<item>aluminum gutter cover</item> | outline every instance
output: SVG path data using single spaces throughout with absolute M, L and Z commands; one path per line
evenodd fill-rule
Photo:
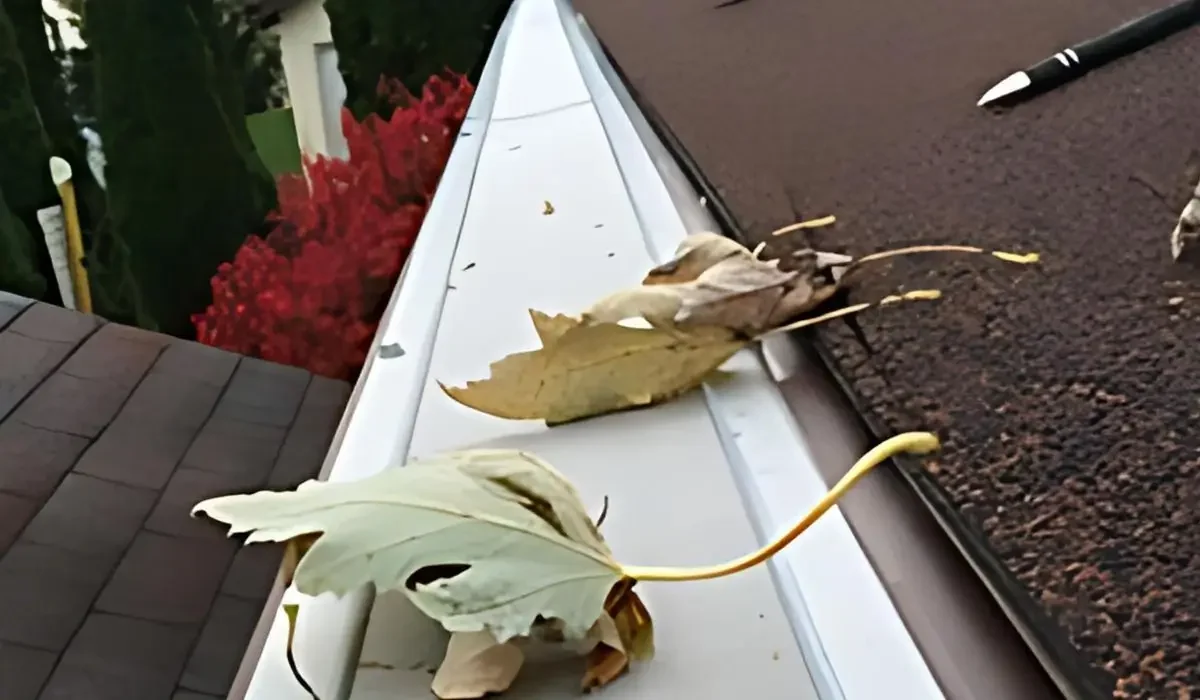
M 636 564 L 708 564 L 743 554 L 796 519 L 826 491 L 824 481 L 758 350 L 743 352 L 729 362 L 735 379 L 661 407 L 548 429 L 537 421 L 505 421 L 468 410 L 445 397 L 433 380 L 456 384 L 486 375 L 489 362 L 537 343 L 526 309 L 572 313 L 613 289 L 635 284 L 690 231 L 716 228 L 665 151 L 634 127 L 641 116 L 613 92 L 610 69 L 566 1 L 516 0 L 497 37 L 462 133 L 379 335 L 378 346 L 403 348 L 399 356 L 375 356 L 363 377 L 328 478 L 354 480 L 411 457 L 471 446 L 516 446 L 539 453 L 570 477 L 596 510 L 606 495 L 612 504 L 604 532 L 620 560 Z M 885 590 L 836 507 L 769 566 L 712 582 L 643 585 L 639 589 L 656 619 L 659 655 L 604 691 L 609 698 L 669 697 L 725 698 L 751 693 L 757 700 L 943 698 Z M 303 607 L 295 646 L 299 663 L 322 700 L 423 697 L 444 647 L 444 632 L 415 612 L 402 596 L 387 593 L 374 602 L 366 591 L 338 600 L 286 592 Z M 310 700 L 292 678 L 283 657 L 284 617 L 277 613 L 245 696 L 254 700 Z M 576 697 L 577 668 L 566 665 L 547 672 L 525 672 L 512 692 L 524 699 Z M 553 203 L 555 214 L 543 215 L 544 201 Z

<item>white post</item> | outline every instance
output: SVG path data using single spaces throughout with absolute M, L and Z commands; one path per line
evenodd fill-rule
M 329 22 L 321 0 L 307 0 L 282 13 L 279 24 L 273 29 L 279 34 L 282 61 L 300 149 L 304 156 L 325 155 L 344 155 L 345 143 L 341 135 L 340 108 L 344 90 L 322 89 L 321 67 L 318 61 L 318 46 L 333 45 Z M 336 110 L 329 102 L 337 101 Z

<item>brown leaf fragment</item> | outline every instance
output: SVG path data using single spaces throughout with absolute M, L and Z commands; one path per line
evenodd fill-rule
M 381 670 L 396 670 L 394 665 L 376 661 L 361 661 L 358 665 L 358 669 L 368 670 L 372 670 L 376 669 Z
M 797 276 L 787 290 L 769 311 L 763 326 L 765 332 L 785 324 L 814 309 L 832 297 L 837 292 L 837 287 L 832 284 L 825 284 L 814 286 L 812 278 L 806 279 L 802 276 Z
M 581 685 L 584 692 L 608 684 L 621 676 L 629 667 L 631 660 L 648 661 L 654 656 L 653 626 L 648 610 L 632 589 L 636 582 L 632 579 L 626 578 L 617 583 L 610 592 L 605 603 L 605 614 L 597 620 L 590 633 L 597 643 L 588 654 L 586 660 L 586 670 Z
M 513 643 L 498 644 L 489 631 L 452 633 L 447 649 L 446 654 L 433 679 L 431 687 L 434 694 L 441 700 L 470 700 L 505 691 L 513 683 L 524 661 L 524 653 Z
M 735 241 L 714 233 L 699 233 L 688 237 L 680 245 L 673 260 L 651 270 L 640 286 L 620 291 L 600 300 L 580 316 L 587 323 L 614 323 L 639 316 L 657 327 L 684 323 L 727 328 L 746 337 L 754 337 L 817 306 L 833 294 L 835 287 L 818 277 L 815 252 L 812 265 L 801 271 L 782 271 L 777 260 L 764 261 Z
M 762 244 L 752 252 L 736 242 L 713 233 L 700 233 L 687 237 L 678 248 L 674 259 L 651 270 L 640 286 L 610 294 L 580 316 L 586 322 L 617 322 L 639 317 L 656 326 L 685 323 L 727 328 L 749 338 L 758 338 L 815 311 L 851 282 L 855 272 L 862 272 L 866 264 L 902 255 L 948 252 L 986 254 L 1008 263 L 1029 264 L 1038 262 L 1038 254 L 1021 254 L 957 245 L 921 245 L 870 254 L 856 260 L 848 256 L 805 248 L 787 254 L 787 269 L 780 269 L 781 259 L 761 260 Z M 828 225 L 834 221 L 831 216 L 783 228 L 776 234 Z
M 611 323 L 584 324 L 565 317 L 533 315 L 540 336 L 551 340 L 542 349 L 512 354 L 491 365 L 491 378 L 468 382 L 465 387 L 440 386 L 453 400 L 488 414 L 508 419 L 543 419 L 549 424 L 557 424 L 628 408 L 659 403 L 698 387 L 704 379 L 747 343 L 726 329 L 709 327 L 653 328 L 630 328 Z
M 731 239 L 714 233 L 703 232 L 688 236 L 677 248 L 675 256 L 672 260 L 651 269 L 643 280 L 641 285 L 672 284 L 695 281 L 699 275 L 717 263 L 730 258 L 753 258 L 752 253 L 744 247 Z
M 620 635 L 614 621 L 608 614 L 604 614 L 598 620 L 591 633 L 598 638 L 597 645 L 586 655 L 586 669 L 581 684 L 581 689 L 585 692 L 609 684 L 625 673 L 629 669 L 630 660 L 624 649 Z
M 320 536 L 320 533 L 312 533 L 298 536 L 286 542 L 280 568 L 285 586 L 290 586 L 293 581 L 296 569 L 300 561 Z
M 1200 182 L 1195 188 L 1190 199 L 1179 216 L 1176 226 L 1171 234 L 1170 243 L 1172 256 L 1175 261 L 1194 263 L 1200 262 Z
M 636 582 L 632 579 L 625 578 L 612 588 L 605 604 L 605 611 L 612 617 L 621 639 L 623 647 L 633 660 L 644 661 L 652 659 L 654 655 L 654 637 L 652 620 L 648 610 L 640 598 L 632 589 Z
M 618 291 L 600 300 L 581 315 L 583 321 L 590 324 L 605 323 L 615 323 L 632 318 L 643 318 L 653 326 L 673 326 L 683 307 L 684 300 L 674 289 L 654 286 L 643 286 Z

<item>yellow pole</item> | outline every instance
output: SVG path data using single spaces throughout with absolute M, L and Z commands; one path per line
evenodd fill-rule
M 76 301 L 76 309 L 85 313 L 92 313 L 92 304 L 88 274 L 84 264 L 84 250 L 75 194 L 69 164 L 64 161 L 60 163 L 52 163 L 52 172 L 62 203 L 66 232 L 69 268 Z

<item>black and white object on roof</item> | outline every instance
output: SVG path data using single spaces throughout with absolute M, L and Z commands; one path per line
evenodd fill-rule
M 1021 99 L 1050 90 L 1085 74 L 1091 70 L 1123 56 L 1133 53 L 1194 25 L 1200 20 L 1200 0 L 1181 0 L 1171 5 L 1130 21 L 1099 37 L 1085 41 L 1059 52 L 1028 69 L 1011 74 L 989 89 L 977 102 L 978 106 Z

